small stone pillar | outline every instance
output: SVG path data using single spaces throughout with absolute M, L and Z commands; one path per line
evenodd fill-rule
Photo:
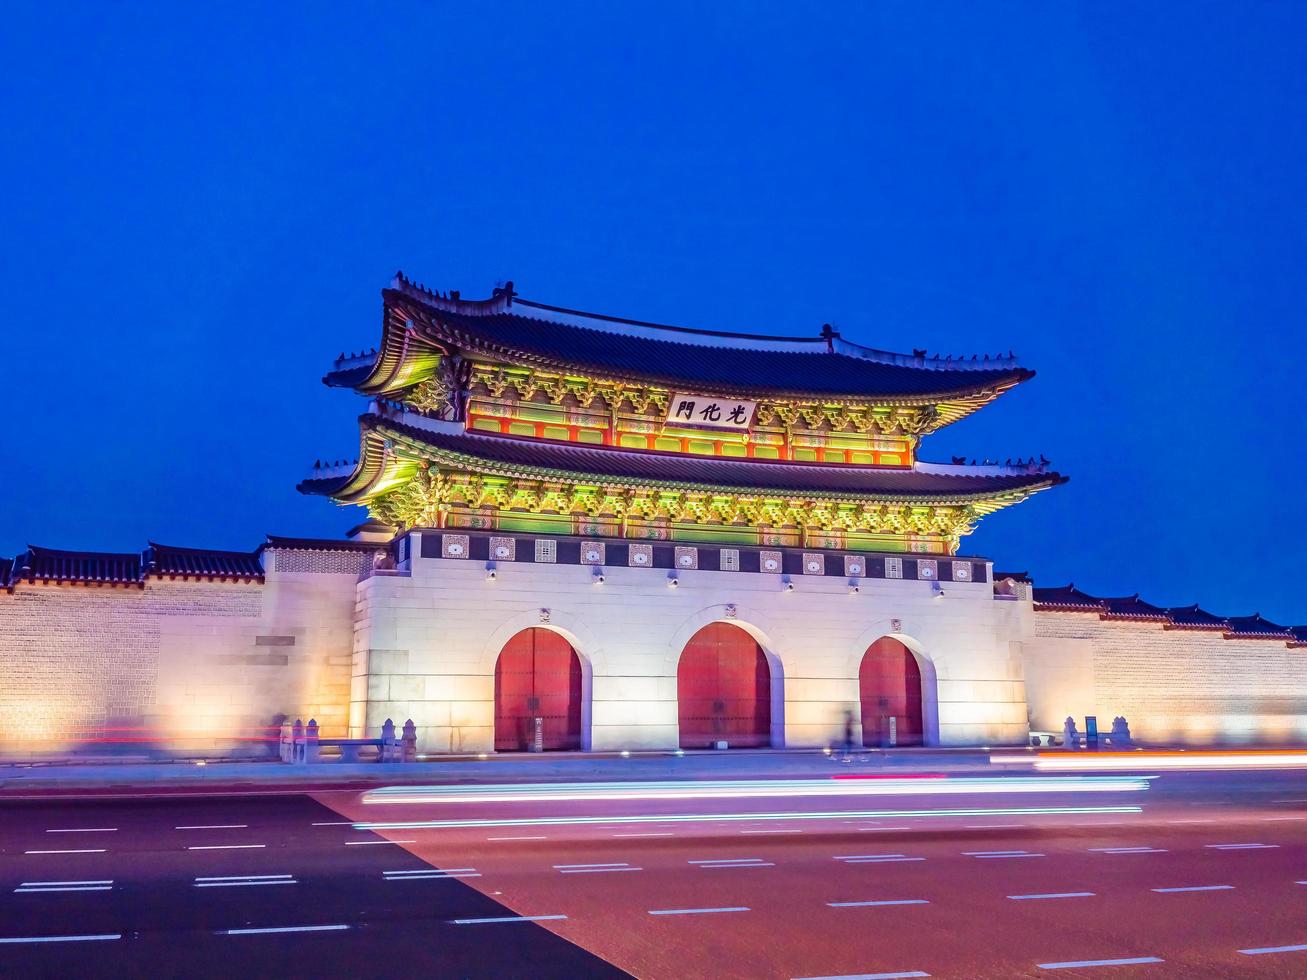
M 311 718 L 305 729 L 304 752 L 304 763 L 309 764 L 319 762 L 319 727 L 315 719 Z
M 281 723 L 279 731 L 279 755 L 282 763 L 290 763 L 294 761 L 295 746 L 292 726 L 288 719 Z
M 377 761 L 384 763 L 399 761 L 398 756 L 398 748 L 394 721 L 388 717 L 381 727 L 381 743 Z
M 297 763 L 304 763 L 304 731 L 302 719 L 297 718 L 294 723 L 292 730 L 292 762 Z
M 402 730 L 401 743 L 401 762 L 415 762 L 417 758 L 416 741 L 416 726 L 410 718 L 405 723 Z
M 1064 748 L 1068 750 L 1075 750 L 1079 748 L 1079 734 L 1073 717 L 1068 716 L 1065 720 L 1064 725 Z

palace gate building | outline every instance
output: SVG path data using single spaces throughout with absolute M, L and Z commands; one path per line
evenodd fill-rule
M 1059 729 L 1065 715 L 1127 716 L 1138 738 L 1277 740 L 1304 735 L 1302 629 L 1191 608 L 1160 609 L 1137 597 L 1092 597 L 1071 587 L 1043 588 L 962 548 L 980 519 L 1065 481 L 1044 459 L 981 465 L 920 459 L 924 439 L 1033 377 L 1010 356 L 957 358 L 888 353 L 854 345 L 828 326 L 809 338 L 677 328 L 546 305 L 519 297 L 510 282 L 479 301 L 431 291 L 399 275 L 383 293 L 382 339 L 374 352 L 338 358 L 324 381 L 363 396 L 357 461 L 316 466 L 299 490 L 366 507 L 370 518 L 339 541 L 270 537 L 251 554 L 152 544 L 141 553 L 101 554 L 32 547 L 0 566 L 0 647 L 7 679 L 0 689 L 0 751 L 37 751 L 129 730 L 201 752 L 239 752 L 282 716 L 317 717 L 325 734 L 373 735 L 387 718 L 416 721 L 422 752 L 817 746 L 841 740 L 848 723 L 865 745 L 1025 744 L 1032 729 Z

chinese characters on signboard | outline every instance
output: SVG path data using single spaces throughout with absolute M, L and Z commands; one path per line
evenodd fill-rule
M 753 417 L 757 402 L 730 398 L 675 393 L 670 400 L 665 424 L 670 426 L 723 429 L 746 432 Z

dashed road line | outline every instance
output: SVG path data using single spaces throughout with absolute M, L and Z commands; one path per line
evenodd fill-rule
M 563 874 L 600 873 L 642 871 L 641 867 L 635 867 L 626 862 L 620 863 L 582 864 L 553 865 L 553 868 Z
M 614 838 L 650 838 L 667 837 L 676 836 L 671 832 L 660 832 L 656 833 L 643 833 L 621 834 L 616 834 L 610 835 Z
M 257 844 L 238 844 L 216 845 L 191 845 L 186 848 L 189 850 L 211 850 L 234 849 L 261 849 L 266 848 L 266 844 L 259 843 Z
M 49 849 L 27 850 L 23 853 L 29 855 L 70 854 L 105 853 L 107 849 L 102 848 L 96 849 Z
M 57 829 L 48 829 L 44 831 L 47 833 L 91 833 L 114 832 L 118 831 L 118 828 L 61 828 Z
M 1201 886 L 1192 886 L 1172 887 L 1152 888 L 1151 891 L 1164 894 L 1171 893 L 1204 892 L 1214 891 L 1233 890 L 1235 886 L 1229 885 L 1205 885 Z
M 488 837 L 486 841 L 510 841 L 533 840 L 542 840 L 549 839 L 545 836 L 541 835 L 539 836 L 510 836 Z
M 483 876 L 475 868 L 453 869 L 447 869 L 425 868 L 405 871 L 383 871 L 383 879 L 389 881 L 401 881 L 443 879 L 457 879 Z
M 395 845 L 412 844 L 417 842 L 414 840 L 364 840 L 360 841 L 346 841 L 345 846 L 374 845 L 383 845 L 390 844 Z
M 1107 966 L 1137 965 L 1163 963 L 1164 959 L 1148 956 L 1150 957 L 1137 957 L 1095 960 L 1070 961 L 1036 964 L 1039 969 L 1053 970 L 1062 969 L 1077 969 Z
M 114 880 L 86 880 L 84 881 L 50 881 L 24 882 L 18 887 L 13 890 L 15 894 L 22 894 L 58 892 L 106 891 L 112 890 Z
M 291 874 L 279 875 L 219 876 L 196 877 L 192 886 L 200 888 L 229 887 L 264 886 L 271 885 L 293 885 L 299 882 Z
M 347 930 L 352 927 L 347 924 L 331 924 L 329 925 L 291 926 L 281 927 L 243 928 L 220 930 L 221 933 L 228 935 L 249 935 L 291 933 L 338 931 Z
M 1046 893 L 1015 895 L 1011 895 L 1005 896 L 1010 900 L 1022 901 L 1027 900 L 1062 899 L 1088 897 L 1095 897 L 1095 893 L 1091 892 L 1066 892 L 1064 893 Z
M 1092 852 L 1121 855 L 1130 854 L 1167 853 L 1167 849 L 1151 847 L 1152 846 L 1134 846 L 1132 847 L 1109 847 L 1089 848 L 1088 850 Z
M 16 944 L 62 942 L 75 942 L 113 940 L 122 939 L 122 934 L 91 934 L 87 935 L 50 936 L 34 937 L 8 937 L 0 938 L 0 944 Z
M 559 914 L 557 915 L 518 916 L 489 917 L 451 920 L 453 924 L 464 925 L 507 923 L 566 920 L 566 915 Z
M 916 978 L 930 978 L 929 972 L 911 971 L 885 972 L 872 974 L 843 975 L 819 977 L 795 978 L 795 980 L 916 980 Z
M 1286 946 L 1242 949 L 1237 951 L 1244 955 L 1260 955 L 1293 952 L 1307 951 L 1307 944 L 1300 944 Z
M 879 900 L 836 902 L 827 902 L 827 907 L 838 908 L 867 907 L 920 905 L 929 904 L 928 900 L 920 899 L 897 899 L 895 900 Z
M 1017 829 L 1026 828 L 1030 825 L 1022 824 L 984 824 L 980 825 L 964 825 L 964 829 L 981 829 L 985 830 L 1002 829 Z
M 1005 851 L 992 851 L 962 852 L 964 856 L 968 856 L 980 859 L 1036 858 L 1041 858 L 1047 856 L 1043 853 L 1020 850 L 1007 850 Z
M 1279 844 L 1249 843 L 1238 843 L 1236 844 L 1209 844 L 1204 846 L 1209 849 L 1215 849 L 1224 851 L 1233 850 L 1274 849 L 1279 848 Z
M 311 826 L 352 826 L 355 821 L 326 821 L 324 822 L 313 822 Z
M 802 834 L 804 831 L 800 829 L 763 829 L 761 830 L 743 830 L 738 833 L 746 835 Z
M 189 830 L 237 829 L 248 829 L 248 824 L 237 824 L 235 825 L 186 825 L 173 827 L 176 830 L 182 831 Z
M 670 909 L 654 910 L 648 910 L 648 914 L 661 916 L 670 915 L 684 915 L 739 912 L 747 912 L 752 910 L 748 907 L 719 907 L 713 908 Z

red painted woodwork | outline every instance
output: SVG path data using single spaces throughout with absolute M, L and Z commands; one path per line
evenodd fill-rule
M 715 741 L 726 740 L 731 748 L 765 747 L 771 744 L 771 683 L 770 670 L 765 654 L 755 640 L 740 627 L 725 623 L 713 623 L 698 631 L 687 644 L 681 655 L 678 667 L 678 691 L 680 747 L 697 749 L 710 748 Z
M 882 637 L 873 643 L 864 654 L 859 673 L 861 710 L 864 746 L 881 747 L 890 745 L 890 718 L 896 719 L 894 745 L 921 745 L 923 741 L 922 690 L 920 670 L 915 657 L 905 645 L 891 637 Z
M 530 749 L 534 734 L 534 718 L 543 719 L 543 745 L 546 750 L 580 749 L 581 743 L 582 672 L 578 655 L 565 639 L 553 631 L 541 628 L 530 628 L 517 634 L 506 643 L 496 663 L 495 680 L 495 750 L 500 751 L 524 751 Z

